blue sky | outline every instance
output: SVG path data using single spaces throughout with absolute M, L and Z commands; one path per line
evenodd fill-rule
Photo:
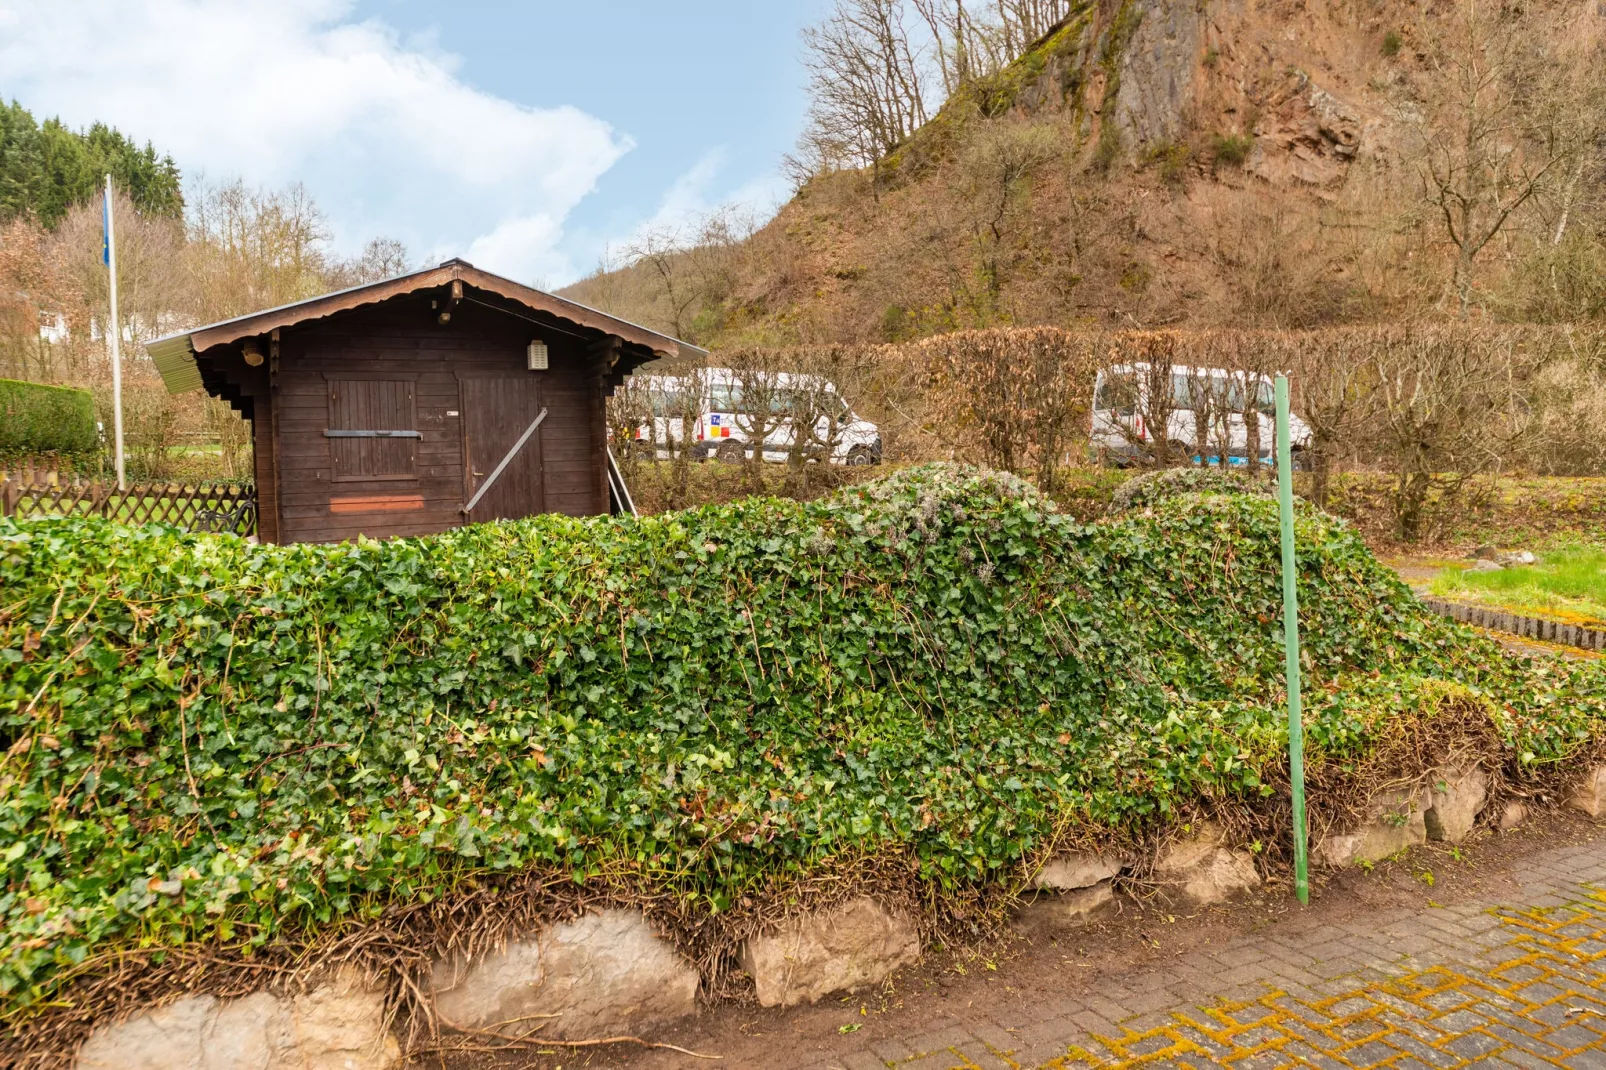
M 350 253 L 376 233 L 400 238 L 420 260 L 459 254 L 528 282 L 559 286 L 593 268 L 604 248 L 625 244 L 645 226 L 672 226 L 730 200 L 768 210 L 787 195 L 778 161 L 796 140 L 806 107 L 798 31 L 821 16 L 829 0 L 709 0 L 497 3 L 477 0 L 138 0 L 0 0 L 0 94 L 77 126 L 103 119 L 172 153 L 188 175 L 269 185 L 303 181 L 328 216 L 337 249 Z
M 807 104 L 799 58 L 799 30 L 824 12 L 827 0 L 610 0 L 600 3 L 507 3 L 490 0 L 366 0 L 357 12 L 382 18 L 405 33 L 432 34 L 440 47 L 463 58 L 460 77 L 482 90 L 527 104 L 571 103 L 610 123 L 635 143 L 568 217 L 563 248 L 583 271 L 596 260 L 599 245 L 629 233 L 662 210 L 670 217 L 734 199 L 769 204 L 788 194 L 777 165 L 796 140 Z

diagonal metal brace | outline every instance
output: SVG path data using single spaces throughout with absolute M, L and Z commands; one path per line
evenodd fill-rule
M 548 414 L 547 408 L 543 407 L 539 413 L 494 469 L 489 477 L 477 490 L 468 503 L 461 508 L 461 513 L 467 516 L 496 481 L 506 468 L 525 445 Z

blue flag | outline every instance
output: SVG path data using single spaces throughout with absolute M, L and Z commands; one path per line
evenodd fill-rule
M 110 188 L 109 181 L 104 191 L 103 202 L 103 264 L 109 267 L 111 262 L 111 205 Z

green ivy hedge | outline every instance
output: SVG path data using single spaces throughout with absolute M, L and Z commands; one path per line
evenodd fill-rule
M 94 400 L 89 391 L 0 378 L 0 457 L 36 454 L 80 454 L 92 452 L 99 447 Z
M 1276 503 L 1254 496 L 1190 495 L 1096 526 L 1062 516 L 1016 479 L 932 465 L 809 503 L 756 500 L 639 520 L 545 516 L 381 543 L 263 548 L 232 538 L 71 520 L 0 524 L 0 915 L 0 987 L 11 1010 L 47 994 L 62 970 L 130 940 L 172 945 L 215 939 L 253 944 L 445 893 L 465 874 L 545 865 L 587 881 L 607 869 L 718 913 L 780 876 L 883 847 L 915 861 L 935 895 L 1014 879 L 1029 856 L 1067 826 L 1149 828 L 1204 798 L 1261 798 L 1283 762 Z M 1424 611 L 1342 522 L 1308 511 L 1299 520 L 1312 764 L 1365 753 L 1389 719 L 1434 688 L 1487 697 L 1516 767 L 1558 760 L 1594 736 L 1604 704 L 1599 673 L 1547 676 Z

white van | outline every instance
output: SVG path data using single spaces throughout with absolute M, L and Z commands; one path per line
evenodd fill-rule
M 1118 464 L 1131 463 L 1149 455 L 1159 435 L 1171 446 L 1171 453 L 1202 463 L 1244 465 L 1248 462 L 1250 434 L 1245 412 L 1252 412 L 1258 424 L 1259 461 L 1272 464 L 1275 446 L 1274 384 L 1268 375 L 1218 368 L 1170 367 L 1170 398 L 1163 431 L 1149 424 L 1159 419 L 1162 405 L 1151 403 L 1156 369 L 1145 363 L 1130 363 L 1099 370 L 1095 380 L 1090 444 L 1096 453 Z M 1300 453 L 1309 446 L 1312 434 L 1306 422 L 1290 413 L 1290 445 L 1297 468 Z
M 736 462 L 752 456 L 755 438 L 763 438 L 762 459 L 775 462 L 788 461 L 796 447 L 809 457 L 847 465 L 879 464 L 883 455 L 878 426 L 857 416 L 832 383 L 818 376 L 783 372 L 740 373 L 726 368 L 709 368 L 696 375 L 684 377 L 653 375 L 634 377 L 634 387 L 645 387 L 652 413 L 651 422 L 636 427 L 636 447 L 663 460 L 687 443 L 687 417 L 696 413 L 688 448 L 694 458 Z M 802 441 L 797 437 L 800 425 L 807 430 Z M 701 397 L 691 397 L 700 387 Z

